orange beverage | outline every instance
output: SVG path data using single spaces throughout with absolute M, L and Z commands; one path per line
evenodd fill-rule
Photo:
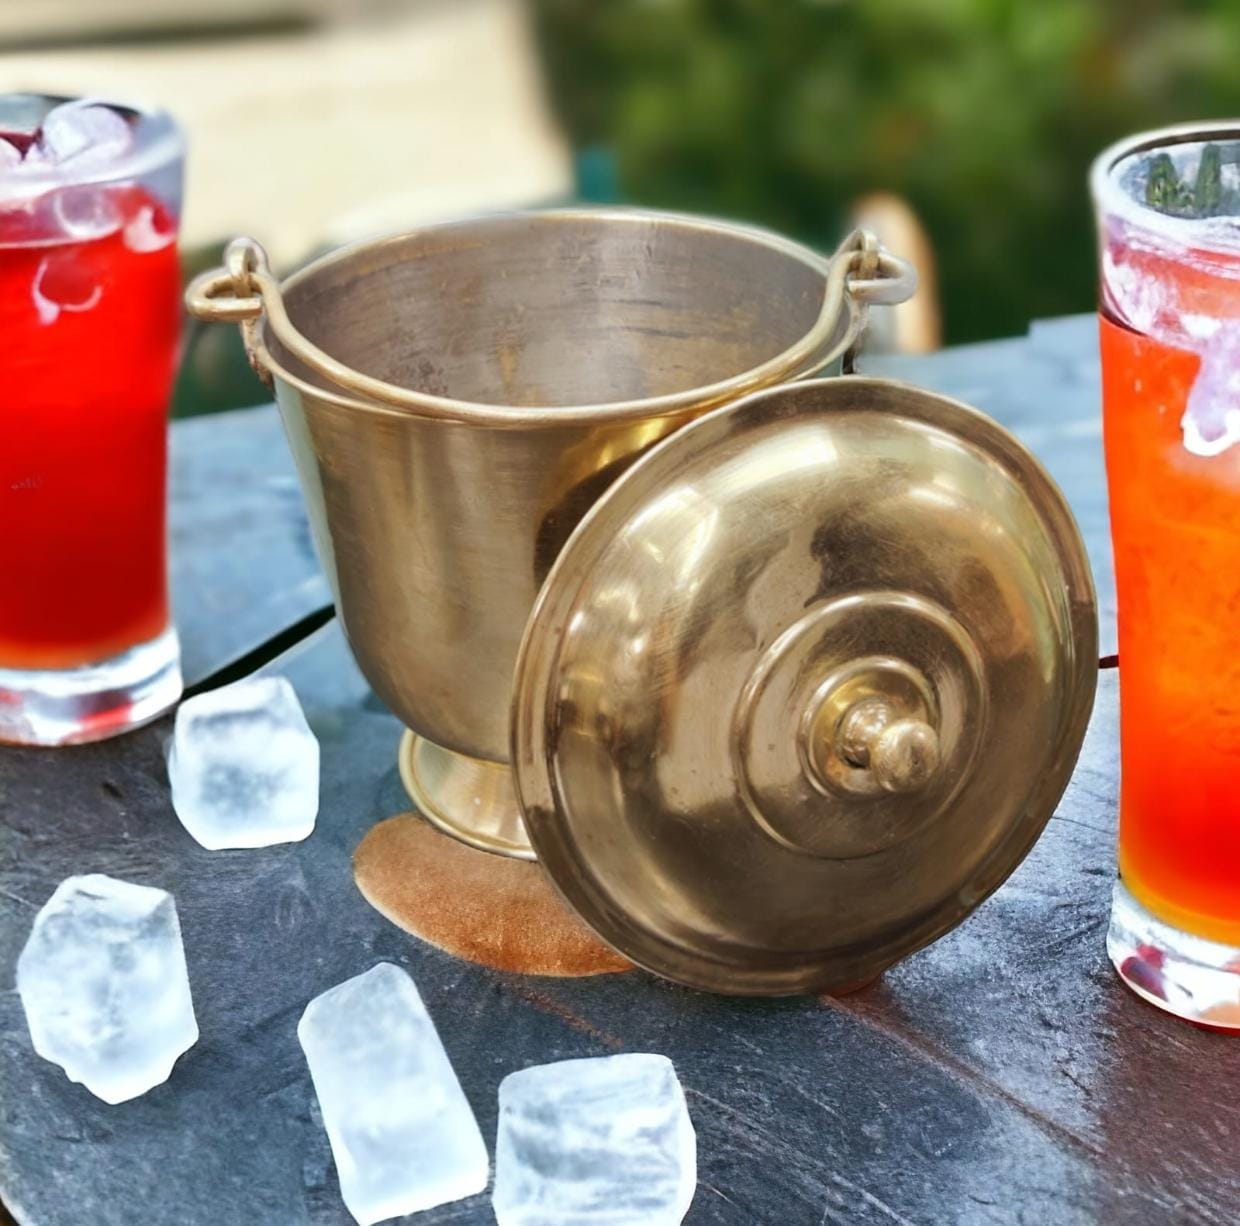
M 1129 890 L 1152 911 L 1190 932 L 1240 946 L 1240 448 L 1225 457 L 1198 457 L 1184 451 L 1179 420 L 1201 359 L 1127 329 L 1104 317 L 1101 322 L 1107 464 L 1120 612 L 1119 625 L 1123 715 L 1120 868 Z
M 1230 1028 L 1240 1027 L 1240 168 L 1235 135 L 1195 131 L 1153 135 L 1103 155 L 1093 177 L 1099 212 L 1102 283 L 1101 345 L 1105 447 L 1118 599 L 1122 770 L 1118 886 L 1108 944 L 1121 977 L 1154 1003 L 1193 1020 Z

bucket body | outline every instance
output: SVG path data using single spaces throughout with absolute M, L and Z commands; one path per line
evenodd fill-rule
M 829 262 L 794 244 L 757 230 L 663 214 L 577 210 L 489 217 L 441 226 L 332 253 L 280 286 L 283 319 L 265 315 L 254 334 L 257 361 L 269 372 L 303 484 L 313 532 L 351 648 L 373 689 L 412 731 L 447 750 L 494 762 L 508 761 L 511 678 L 525 622 L 547 572 L 579 520 L 623 469 L 654 443 L 698 415 L 758 388 L 831 368 L 856 334 L 863 309 L 845 294 L 833 319 L 823 321 Z M 332 377 L 340 367 L 383 383 L 378 395 L 360 394 Z

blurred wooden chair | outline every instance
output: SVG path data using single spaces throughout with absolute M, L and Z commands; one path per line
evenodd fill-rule
M 942 337 L 941 313 L 934 250 L 922 223 L 908 203 L 892 193 L 878 192 L 859 197 L 850 208 L 850 226 L 871 230 L 891 252 L 913 263 L 918 273 L 918 289 L 908 301 L 897 306 L 873 309 L 865 343 L 867 349 L 877 352 L 923 353 L 940 348 Z

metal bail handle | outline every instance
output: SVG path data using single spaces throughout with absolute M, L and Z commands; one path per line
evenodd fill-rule
M 269 389 L 273 380 L 262 359 L 263 349 L 257 333 L 258 319 L 266 314 L 268 325 L 286 350 L 340 388 L 376 402 L 438 416 L 455 416 L 457 403 L 387 383 L 355 370 L 322 351 L 296 329 L 285 310 L 280 287 L 261 245 L 249 237 L 238 237 L 226 247 L 223 267 L 202 274 L 187 287 L 186 306 L 193 317 L 210 322 L 239 323 L 250 364 Z M 873 304 L 888 305 L 904 301 L 915 291 L 917 280 L 913 266 L 883 249 L 874 233 L 857 229 L 844 240 L 825 264 L 825 282 L 820 315 L 805 335 L 783 352 L 737 378 L 684 393 L 685 403 L 732 399 L 804 374 L 805 363 L 836 329 L 843 311 L 847 310 L 851 319 L 839 341 L 815 368 L 820 369 L 843 357 L 846 372 L 867 324 L 868 307 Z M 582 406 L 582 412 L 597 412 L 597 406 Z M 510 412 L 517 417 L 524 411 L 513 407 Z
M 844 268 L 844 290 L 855 303 L 855 323 L 849 334 L 842 359 L 842 373 L 848 375 L 856 373 L 856 362 L 868 321 L 868 308 L 872 305 L 896 305 L 909 299 L 917 288 L 917 274 L 913 265 L 887 252 L 873 232 L 859 229 L 850 234 L 837 250 L 832 261 L 832 271 L 838 266 Z
M 265 251 L 256 240 L 246 237 L 237 237 L 225 249 L 223 267 L 205 272 L 193 280 L 187 289 L 185 297 L 187 309 L 192 316 L 205 322 L 234 322 L 239 323 L 247 357 L 252 368 L 269 390 L 273 387 L 272 377 L 259 356 L 257 324 L 263 312 L 265 295 L 273 294 L 278 298 L 279 291 Z
M 887 251 L 873 232 L 859 229 L 851 233 L 837 250 L 836 257 L 846 259 L 848 274 L 846 284 L 847 292 L 859 303 L 866 305 L 896 305 L 909 299 L 917 288 L 917 274 L 913 265 Z

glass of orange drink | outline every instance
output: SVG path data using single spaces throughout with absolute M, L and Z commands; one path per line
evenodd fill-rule
M 1091 180 L 1099 231 L 1103 421 L 1118 599 L 1121 769 L 1118 871 L 1107 948 L 1119 975 L 1140 995 L 1168 1012 L 1212 1027 L 1240 1030 L 1240 121 L 1230 124 L 1184 127 L 1136 136 L 1109 149 L 1095 162 Z

